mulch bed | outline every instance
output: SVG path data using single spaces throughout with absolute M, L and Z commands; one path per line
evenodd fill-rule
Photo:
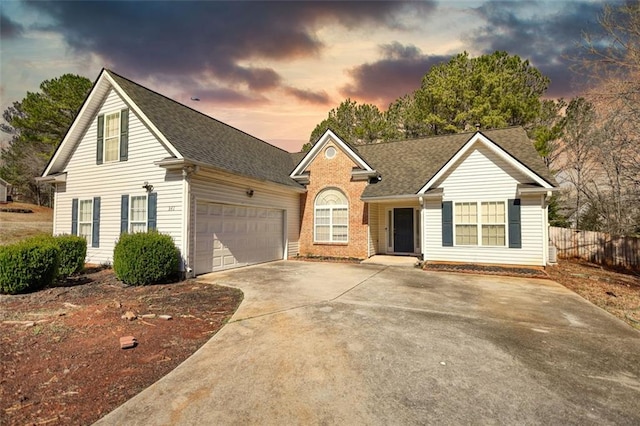
M 94 422 L 168 373 L 197 350 L 221 328 L 236 310 L 243 296 L 240 290 L 189 280 L 177 283 L 138 287 L 127 286 L 116 279 L 112 271 L 98 268 L 62 283 L 63 287 L 55 287 L 28 294 L 16 295 L 0 295 L 0 425 L 86 425 Z M 137 342 L 132 349 L 120 349 L 120 337 L 133 336 Z M 172 319 L 162 319 L 166 315 Z
M 424 263 L 423 268 L 424 270 L 433 271 L 441 271 L 467 273 L 521 277 L 534 278 L 541 278 L 548 279 L 549 277 L 545 271 L 539 269 L 522 267 L 507 267 L 492 265 L 465 264 Z

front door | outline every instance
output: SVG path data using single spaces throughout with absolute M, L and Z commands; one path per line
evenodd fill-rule
M 393 217 L 394 243 L 393 250 L 397 253 L 414 253 L 414 208 L 397 208 L 393 210 Z

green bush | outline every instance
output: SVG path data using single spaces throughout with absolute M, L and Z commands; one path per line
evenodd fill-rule
M 152 231 L 145 233 L 122 234 L 115 246 L 113 260 L 113 268 L 117 278 L 129 285 L 144 285 L 167 281 L 177 275 L 179 266 L 179 252 L 170 236 Z
M 12 294 L 29 291 L 34 291 L 52 284 L 57 276 L 60 250 L 55 242 L 50 238 L 43 238 L 39 237 L 30 239 L 11 245 L 0 247 L 0 292 Z
M 84 237 L 65 234 L 54 237 L 54 240 L 57 244 L 60 250 L 59 275 L 62 277 L 67 277 L 73 274 L 81 271 L 84 267 L 87 249 L 87 243 Z

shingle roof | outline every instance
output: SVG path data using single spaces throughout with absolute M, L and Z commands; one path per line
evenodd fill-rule
M 462 133 L 443 136 L 359 146 L 358 150 L 365 160 L 381 174 L 383 180 L 377 184 L 367 185 L 362 197 L 381 197 L 398 195 L 415 194 L 461 149 L 474 133 Z M 552 185 L 557 185 L 527 136 L 525 130 L 519 127 L 503 129 L 483 131 L 482 134 L 495 143 L 512 156 Z
M 289 176 L 295 165 L 291 154 L 283 150 L 157 93 L 135 83 L 107 69 L 108 73 L 136 104 L 183 157 L 213 166 L 236 174 L 300 188 L 302 187 Z

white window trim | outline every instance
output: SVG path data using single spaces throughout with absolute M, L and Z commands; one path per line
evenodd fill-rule
M 121 125 L 122 124 L 121 111 L 116 111 L 104 115 L 103 136 L 103 163 L 114 163 L 120 161 L 120 141 L 122 132 Z M 117 115 L 118 130 L 116 136 L 108 139 L 117 138 L 117 155 L 115 160 L 108 160 L 106 155 L 107 151 L 107 117 L 114 116 L 112 115 Z
M 314 237 L 314 243 L 348 244 L 350 231 L 349 222 L 349 204 L 321 205 L 317 205 L 317 197 L 321 195 L 326 189 L 336 189 L 334 188 L 325 188 L 318 192 L 314 201 L 313 229 Z M 334 209 L 345 209 L 347 218 L 346 229 L 346 240 L 334 241 L 333 227 L 334 229 L 333 220 L 333 213 Z M 329 209 L 329 240 L 317 240 L 317 209 Z M 339 191 L 346 197 L 342 191 L 338 190 Z M 340 227 L 345 225 L 336 225 Z
M 133 234 L 133 227 L 134 223 L 137 224 L 141 224 L 143 221 L 133 221 L 133 198 L 140 197 L 144 197 L 145 214 L 144 217 L 144 227 L 145 227 L 144 231 L 136 231 L 139 232 L 147 232 L 148 230 L 149 203 L 147 193 L 142 195 L 129 195 L 129 203 L 128 222 L 129 220 L 128 227 L 128 232 Z
M 501 248 L 508 247 L 509 238 L 508 233 L 508 200 L 499 200 L 492 199 L 488 200 L 468 201 L 453 201 L 453 242 L 455 247 L 480 247 Z M 482 223 L 482 203 L 491 203 L 489 202 L 502 203 L 505 209 L 505 221 L 502 223 Z M 482 245 L 482 225 L 500 225 L 504 226 L 505 232 L 505 241 L 503 245 Z M 457 223 L 455 211 L 457 204 L 461 204 L 464 203 L 476 203 L 476 215 L 477 219 L 475 224 L 467 223 Z M 457 238 L 456 225 L 475 225 L 476 227 L 477 238 L 478 244 L 457 244 Z
M 93 230 L 93 215 L 94 203 L 93 199 L 78 199 L 78 210 L 77 214 L 78 218 L 77 227 L 77 232 L 78 236 L 84 236 L 88 244 L 92 244 Z M 83 202 L 88 202 L 89 206 L 90 206 L 89 210 L 90 212 L 89 217 L 89 221 L 81 221 L 82 215 L 82 208 Z M 90 230 L 87 236 L 82 235 L 81 232 L 82 225 L 85 225 L 88 224 Z

